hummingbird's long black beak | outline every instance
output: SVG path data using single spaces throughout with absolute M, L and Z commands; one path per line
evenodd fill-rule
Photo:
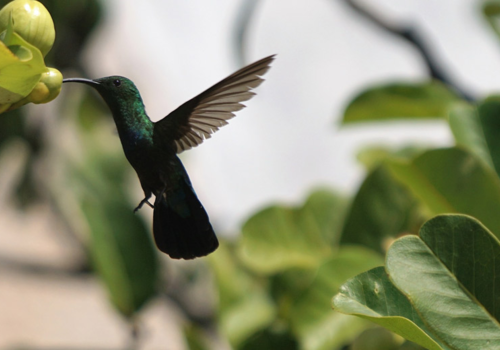
M 93 80 L 81 78 L 69 78 L 67 79 L 63 79 L 63 83 L 70 83 L 72 82 L 77 83 L 81 83 L 93 86 L 97 86 L 101 85 L 97 82 Z

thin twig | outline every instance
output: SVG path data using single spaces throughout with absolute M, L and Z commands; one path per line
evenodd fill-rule
M 234 39 L 236 51 L 237 62 L 239 66 L 243 66 L 247 64 L 247 53 L 248 41 L 249 29 L 251 21 L 256 11 L 257 6 L 260 2 L 257 0 L 243 0 L 240 6 L 236 19 L 234 26 Z
M 454 83 L 451 80 L 435 59 L 424 40 L 417 30 L 408 26 L 401 28 L 388 23 L 353 0 L 344 0 L 347 5 L 356 12 L 386 32 L 403 39 L 414 46 L 420 54 L 428 70 L 428 74 L 432 78 L 440 81 L 452 88 L 459 96 L 468 101 L 475 101 L 476 99 L 467 92 L 466 92 Z

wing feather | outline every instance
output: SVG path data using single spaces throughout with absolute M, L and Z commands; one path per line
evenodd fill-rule
M 247 66 L 239 70 L 179 107 L 160 121 L 156 122 L 154 128 L 155 137 L 159 137 L 163 140 L 169 140 L 173 141 L 177 153 L 197 146 L 223 126 L 229 123 L 226 121 L 234 117 L 235 113 L 246 106 L 241 103 L 250 99 L 256 94 L 250 90 L 256 88 L 265 80 L 261 78 L 270 68 L 270 64 L 274 59 L 274 54 Z

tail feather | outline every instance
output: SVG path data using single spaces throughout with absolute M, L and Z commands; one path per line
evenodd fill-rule
M 157 247 L 172 258 L 177 259 L 192 259 L 207 255 L 217 249 L 219 243 L 211 225 L 208 216 L 189 183 L 182 181 L 181 186 L 174 191 L 169 191 L 168 194 L 158 197 L 155 202 L 153 220 L 153 233 Z

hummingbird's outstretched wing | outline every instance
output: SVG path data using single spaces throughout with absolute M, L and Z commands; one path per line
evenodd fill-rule
M 177 153 L 187 150 L 202 143 L 204 139 L 210 138 L 212 134 L 228 122 L 236 114 L 232 113 L 245 107 L 241 102 L 251 99 L 256 94 L 250 91 L 263 83 L 262 77 L 269 69 L 274 58 L 274 54 L 249 65 L 239 70 L 185 103 L 161 120 L 155 123 L 154 130 L 155 138 L 159 137 L 164 140 L 174 141 Z

